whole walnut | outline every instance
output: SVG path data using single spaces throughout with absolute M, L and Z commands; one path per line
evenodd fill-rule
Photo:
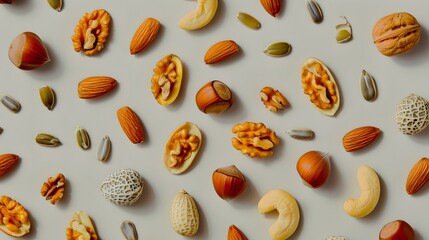
M 419 42 L 420 38 L 421 29 L 420 25 L 417 20 L 414 16 L 408 13 L 404 12 L 399 12 L 388 15 L 380 19 L 375 25 L 372 31 L 373 40 L 377 48 L 383 55 L 388 56 L 392 56 L 400 54 L 406 52 L 415 46 Z

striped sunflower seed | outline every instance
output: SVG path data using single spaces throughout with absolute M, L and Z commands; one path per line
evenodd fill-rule
M 55 10 L 59 12 L 62 10 L 63 1 L 61 0 L 47 0 L 49 5 Z
M 84 150 L 85 150 L 90 148 L 90 139 L 88 134 L 86 130 L 78 126 L 75 133 L 78 146 Z
M 111 142 L 109 137 L 107 136 L 105 136 L 101 141 L 99 145 L 98 144 L 97 154 L 97 158 L 99 161 L 104 162 L 109 158 L 111 147 Z
M 261 27 L 261 23 L 255 18 L 252 16 L 248 14 L 243 12 L 239 12 L 237 16 L 237 17 L 243 24 L 252 29 L 258 29 Z
M 346 20 L 346 23 L 337 25 L 336 28 L 337 31 L 336 40 L 339 43 L 343 43 L 349 41 L 352 37 L 352 30 L 351 26 L 346 17 L 342 16 L 340 16 Z
M 61 145 L 61 143 L 59 139 L 49 134 L 43 133 L 38 133 L 35 139 L 38 144 L 49 147 L 55 147 Z
M 45 86 L 39 89 L 39 94 L 42 102 L 44 106 L 46 106 L 50 112 L 53 108 L 55 104 L 55 94 L 52 88 L 48 86 Z
M 312 19 L 315 23 L 320 23 L 323 19 L 323 14 L 319 5 L 316 1 L 312 0 L 307 0 L 306 3 L 306 5 L 308 12 Z
M 276 42 L 267 46 L 263 52 L 268 55 L 274 57 L 279 57 L 288 55 L 291 51 L 292 48 L 290 44 L 285 42 Z
M 309 140 L 314 138 L 314 133 L 311 129 L 303 128 L 294 128 L 296 129 L 291 129 L 287 131 L 288 135 L 289 135 L 293 138 L 303 140 Z
M 372 101 L 376 99 L 377 95 L 377 90 L 375 81 L 373 77 L 364 70 L 362 70 L 361 79 L 360 78 L 361 88 L 362 94 L 365 100 L 370 101 Z
M 1 103 L 7 108 L 11 111 L 15 113 L 19 112 L 21 110 L 21 106 L 19 102 L 16 100 L 8 96 L 3 96 L 0 100 Z

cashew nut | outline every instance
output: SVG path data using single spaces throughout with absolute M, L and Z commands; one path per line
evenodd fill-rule
M 218 0 L 198 0 L 197 5 L 195 9 L 191 11 L 180 20 L 178 24 L 179 27 L 185 30 L 195 30 L 203 27 L 209 23 L 211 21 L 215 14 L 217 10 L 218 4 Z
M 349 215 L 354 217 L 359 218 L 363 217 L 371 213 L 376 206 L 378 202 L 380 194 L 380 182 L 377 173 L 373 169 L 365 165 L 363 165 L 358 168 L 357 172 L 357 176 L 358 182 L 361 192 L 360 198 L 349 199 L 344 202 L 344 209 Z
M 284 240 L 290 237 L 294 233 L 298 226 L 300 218 L 300 214 L 298 204 L 293 196 L 287 192 L 279 189 L 275 189 L 265 194 L 260 200 L 258 204 L 258 209 L 260 213 L 267 213 L 272 211 L 276 209 L 279 214 L 277 221 L 270 226 L 269 233 L 272 240 Z

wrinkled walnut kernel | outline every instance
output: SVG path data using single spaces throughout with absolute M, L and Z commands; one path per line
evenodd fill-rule
M 311 102 L 317 107 L 321 109 L 330 109 L 334 106 L 338 99 L 338 97 L 335 88 L 335 84 L 330 78 L 329 74 L 324 69 L 320 63 L 316 63 L 312 69 L 305 69 L 302 74 L 302 85 L 305 94 L 309 95 Z
M 153 74 L 151 82 L 152 82 L 151 89 L 154 96 L 156 99 L 161 93 L 161 99 L 166 100 L 169 96 L 172 90 L 177 79 L 176 64 L 172 61 L 173 55 L 168 55 L 160 60 L 158 62 L 156 66 L 153 70 L 154 74 Z
M 284 110 L 288 105 L 288 102 L 286 98 L 277 90 L 275 90 L 271 87 L 264 87 L 260 92 L 260 94 L 261 100 L 267 109 L 273 112 L 276 112 L 280 110 Z
M 42 196 L 46 197 L 46 200 L 50 200 L 51 204 L 55 204 L 63 197 L 64 191 L 65 179 L 64 175 L 60 173 L 55 176 L 56 177 L 51 177 L 45 182 L 43 184 L 40 192 Z
M 168 162 L 168 166 L 172 168 L 180 166 L 182 163 L 190 157 L 193 151 L 197 150 L 200 143 L 200 139 L 197 136 L 192 134 L 190 136 L 188 130 L 184 128 L 178 132 L 173 135 L 172 141 L 169 141 L 167 147 L 170 151 L 170 158 Z
M 28 213 L 23 206 L 18 203 L 18 202 L 7 196 L 0 196 L 0 229 L 6 233 L 12 236 L 19 237 L 24 235 L 30 231 L 30 223 Z M 5 228 L 1 226 L 5 226 Z
M 253 158 L 253 157 L 262 158 L 270 156 L 274 153 L 272 150 L 275 145 L 279 144 L 279 138 L 277 137 L 275 132 L 265 127 L 266 126 L 262 123 L 245 122 L 240 124 L 236 124 L 232 129 L 232 133 L 236 133 L 236 137 L 232 138 L 232 143 L 233 147 L 240 151 L 244 154 L 246 154 Z

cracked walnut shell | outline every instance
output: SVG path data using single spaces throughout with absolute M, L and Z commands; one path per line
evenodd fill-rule
M 154 72 L 151 81 L 151 90 L 154 96 L 158 103 L 165 106 L 169 105 L 175 101 L 179 94 L 183 77 L 183 69 L 181 59 L 177 56 L 173 54 L 169 54 L 158 61 L 153 71 Z
M 47 199 L 45 200 L 50 200 L 51 204 L 55 205 L 59 200 L 63 197 L 65 188 L 65 177 L 63 174 L 59 173 L 54 177 L 49 177 L 47 181 L 43 183 L 43 184 L 40 191 L 41 195 L 45 197 Z
M 408 13 L 404 12 L 399 12 L 388 15 L 380 19 L 375 25 L 372 31 L 373 41 L 377 48 L 383 55 L 388 56 L 392 56 L 396 55 L 401 54 L 408 51 L 412 48 L 419 42 L 420 38 L 421 29 L 420 25 L 417 20 L 414 16 Z
M 31 224 L 29 218 L 28 213 L 25 208 L 16 201 L 11 198 L 7 196 L 0 196 L 0 230 L 9 235 L 15 237 L 20 237 L 25 235 L 30 232 Z
M 109 35 L 111 19 L 110 14 L 106 10 L 102 9 L 98 9 L 93 11 L 92 13 L 86 13 L 79 21 L 75 28 L 72 38 L 74 49 L 77 52 L 83 51 L 85 55 L 90 56 L 95 55 L 103 49 Z
M 262 123 L 245 122 L 243 123 L 237 124 L 232 128 L 232 132 L 236 134 L 236 137 L 232 138 L 232 143 L 233 147 L 240 151 L 244 154 L 246 154 L 253 158 L 255 157 L 260 158 L 271 156 L 273 153 L 273 146 L 279 144 L 279 139 L 275 132 L 265 127 L 266 126 Z

